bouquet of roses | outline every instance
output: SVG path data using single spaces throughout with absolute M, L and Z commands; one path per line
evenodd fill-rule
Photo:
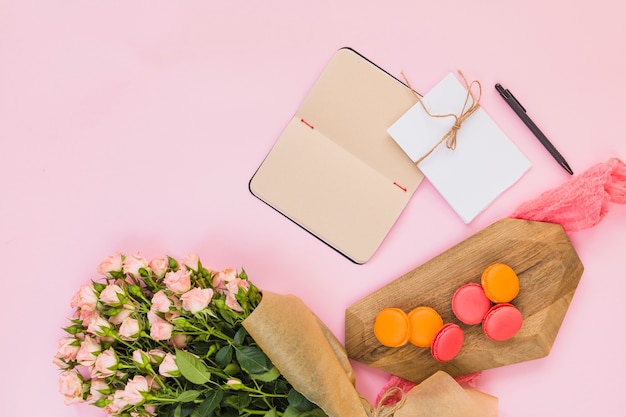
M 109 416 L 132 417 L 154 416 L 163 417 L 247 416 L 326 416 L 322 410 L 297 391 L 281 373 L 242 325 L 261 301 L 261 292 L 249 281 L 245 272 L 231 269 L 213 271 L 203 266 L 197 255 L 190 254 L 179 261 L 169 256 L 156 257 L 149 262 L 141 256 L 117 254 L 106 258 L 97 269 L 101 278 L 81 287 L 70 302 L 76 313 L 64 331 L 68 334 L 60 340 L 54 362 L 61 370 L 59 386 L 67 404 L 86 403 L 102 408 Z

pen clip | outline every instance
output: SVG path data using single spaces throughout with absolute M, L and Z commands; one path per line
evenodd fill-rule
M 506 91 L 510 96 L 520 107 L 524 112 L 527 112 L 525 108 L 524 107 L 510 91 L 511 90 L 506 89 Z

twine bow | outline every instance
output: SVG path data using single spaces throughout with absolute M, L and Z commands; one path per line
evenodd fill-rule
M 380 399 L 377 406 L 373 409 L 370 417 L 389 417 L 393 416 L 396 411 L 401 408 L 405 401 L 405 397 L 404 392 L 400 387 L 395 386 L 388 389 L 383 395 Z M 394 397 L 398 397 L 398 401 L 391 405 L 386 405 L 385 402 Z
M 482 93 L 482 87 L 479 81 L 475 80 L 468 84 L 466 79 L 462 72 L 458 70 L 459 74 L 462 78 L 466 87 L 467 92 L 464 104 L 459 115 L 451 113 L 447 114 L 434 114 L 429 111 L 419 94 L 413 89 L 404 73 L 401 73 L 407 85 L 420 104 L 427 115 L 436 118 L 444 118 L 451 117 L 455 119 L 455 122 L 448 132 L 442 136 L 442 138 L 427 152 L 415 162 L 416 166 L 432 153 L 445 140 L 447 148 L 452 150 L 456 149 L 457 133 L 461 127 L 463 122 L 477 110 L 480 106 L 480 100 Z M 478 85 L 478 98 L 475 98 L 472 89 L 474 85 Z M 471 100 L 471 105 L 467 107 Z

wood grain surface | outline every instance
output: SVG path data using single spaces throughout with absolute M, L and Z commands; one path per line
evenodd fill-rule
M 418 383 L 440 370 L 455 376 L 544 357 L 549 353 L 583 272 L 583 266 L 562 227 L 556 224 L 513 219 L 502 219 L 352 305 L 346 311 L 346 350 L 350 358 Z M 520 280 L 520 293 L 512 302 L 521 312 L 524 318 L 523 326 L 513 338 L 499 342 L 490 340 L 484 335 L 481 325 L 464 325 L 454 315 L 451 308 L 452 295 L 462 285 L 472 282 L 479 283 L 483 270 L 493 263 L 506 263 L 515 270 Z M 407 312 L 421 305 L 431 306 L 439 312 L 445 322 L 458 323 L 464 331 L 465 339 L 461 353 L 451 361 L 443 363 L 432 358 L 429 349 L 408 344 L 399 348 L 385 347 L 378 342 L 372 332 L 376 314 L 383 308 L 398 307 Z

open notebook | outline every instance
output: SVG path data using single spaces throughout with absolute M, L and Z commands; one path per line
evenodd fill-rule
M 416 102 L 407 86 L 350 48 L 344 48 L 337 51 L 292 118 L 250 181 L 250 191 L 257 197 L 354 262 L 363 263 L 370 259 L 392 227 L 423 178 L 423 174 L 389 135 L 386 130 Z

